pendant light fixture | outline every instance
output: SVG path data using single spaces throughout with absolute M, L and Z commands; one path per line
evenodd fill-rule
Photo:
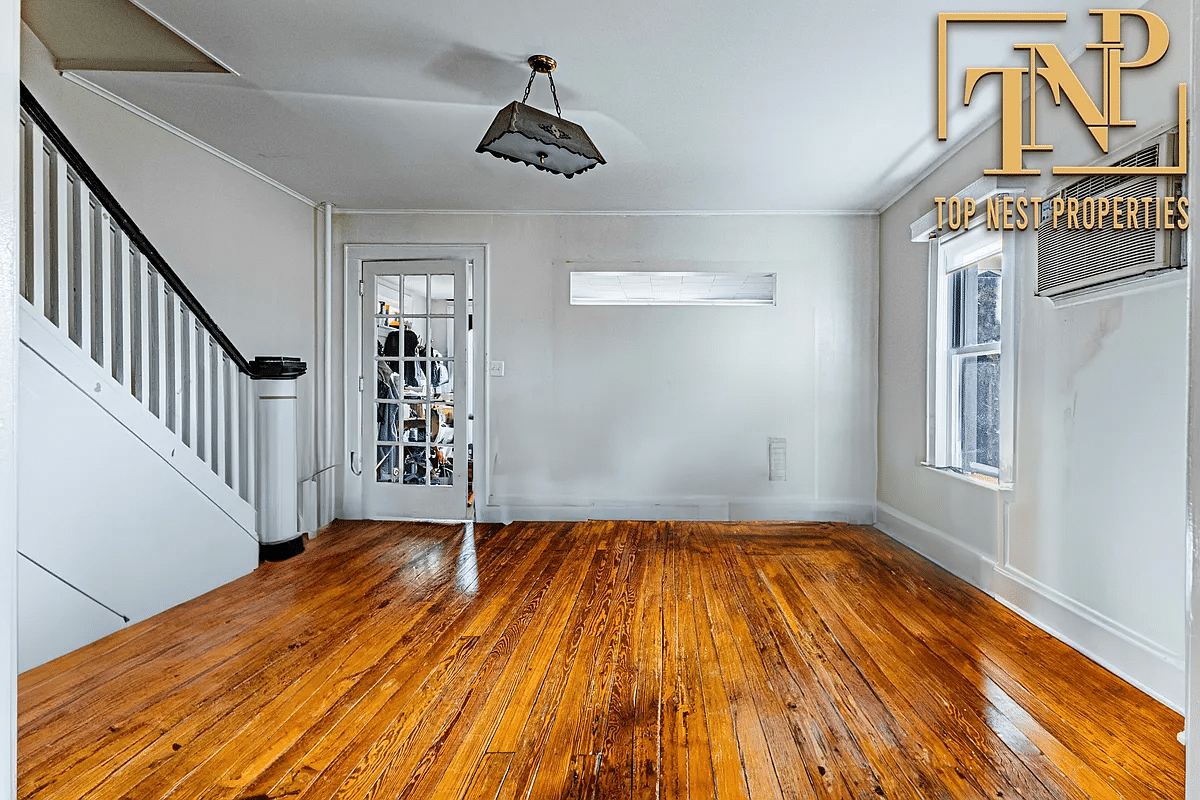
M 513 102 L 501 109 L 477 148 L 478 153 L 488 152 L 497 157 L 533 166 L 537 169 L 563 175 L 568 178 L 606 162 L 581 126 L 562 118 L 552 74 L 556 66 L 555 59 L 545 55 L 534 55 L 527 59 L 532 71 L 522 100 Z M 526 104 L 534 80 L 538 72 L 548 77 L 558 117 Z

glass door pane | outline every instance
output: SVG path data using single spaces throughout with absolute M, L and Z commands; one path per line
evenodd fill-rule
M 365 451 L 375 453 L 375 469 L 366 500 L 369 515 L 379 518 L 398 517 L 463 519 L 466 514 L 467 499 L 466 428 L 462 425 L 461 442 L 456 442 L 456 416 L 455 375 L 467 375 L 465 346 L 468 302 L 455 302 L 466 293 L 466 263 L 459 261 L 423 261 L 419 262 L 375 262 L 364 266 L 364 340 L 368 345 L 363 360 L 371 366 L 375 387 L 367 417 L 371 428 L 363 434 L 372 441 Z

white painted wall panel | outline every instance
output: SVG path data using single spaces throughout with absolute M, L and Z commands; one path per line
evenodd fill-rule
M 257 541 L 147 446 L 29 348 L 21 348 L 19 460 L 20 551 L 51 572 L 136 622 L 250 572 L 257 564 Z M 36 653 L 58 649 L 76 627 L 76 623 L 57 615 L 58 606 L 21 608 L 21 639 Z M 21 654 L 22 669 L 36 665 Z M 84 637 L 74 642 L 75 648 L 92 640 Z
M 1180 435 L 1185 421 L 1186 298 L 1182 281 L 1151 292 L 1050 311 L 1043 314 L 1044 336 L 1058 346 L 1044 348 L 1046 374 L 1042 385 L 1041 434 L 1036 442 L 1026 440 L 1017 523 L 1011 529 L 1009 565 L 1145 636 L 1182 660 L 1184 591 L 1181 557 L 1184 551 L 1185 438 Z
M 39 567 L 22 558 L 18 565 L 19 607 L 19 669 L 23 671 L 68 653 L 84 644 L 95 641 L 124 627 L 125 623 L 120 617 L 55 578 Z
M 492 503 L 510 517 L 679 516 L 762 518 L 856 515 L 859 520 L 873 520 L 875 444 L 874 376 L 877 231 L 874 217 L 768 215 L 748 216 L 354 215 L 335 218 L 336 243 L 487 243 L 490 248 L 490 358 L 506 361 L 505 377 L 491 379 Z M 602 307 L 569 305 L 569 271 L 592 269 L 778 272 L 778 304 L 774 307 Z M 787 481 L 768 482 L 767 438 L 788 439 Z

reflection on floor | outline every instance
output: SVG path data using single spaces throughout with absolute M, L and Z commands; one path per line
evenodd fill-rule
M 455 526 L 340 522 L 292 561 L 266 565 L 238 581 L 21 676 L 19 691 L 19 797 L 24 798 L 452 798 L 983 798 L 1183 798 L 1183 750 L 1175 739 L 1182 718 L 980 594 L 871 529 L 832 524 L 586 523 Z

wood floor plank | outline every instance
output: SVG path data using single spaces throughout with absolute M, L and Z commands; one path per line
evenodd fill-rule
M 698 664 L 709 665 L 699 669 L 698 689 L 701 695 L 708 732 L 709 759 L 696 759 L 689 740 L 689 762 L 700 760 L 700 764 L 689 763 L 689 779 L 694 780 L 707 766 L 702 761 L 710 761 L 716 791 L 715 796 L 721 800 L 746 800 L 751 797 L 751 786 L 747 781 L 747 772 L 738 740 L 736 694 L 733 699 L 722 677 L 716 646 L 713 639 L 704 605 L 703 588 L 692 567 L 696 556 L 691 546 L 682 552 L 686 586 L 683 597 L 688 608 L 685 621 L 687 645 L 694 648 Z M 754 773 L 765 766 L 761 760 L 753 764 Z M 770 758 L 764 753 L 754 753 L 758 757 Z
M 19 676 L 18 798 L 25 799 L 218 800 L 480 798 L 484 800 L 654 800 L 929 799 L 1180 800 L 1183 796 L 1183 750 L 1174 739 L 1182 718 L 984 595 L 872 529 L 832 523 L 589 522 L 454 527 L 414 523 L 338 522 L 296 559 L 262 566 L 251 575 Z
M 301 601 L 292 603 L 294 614 L 283 616 L 248 608 L 238 615 L 238 624 L 228 624 L 228 613 L 215 619 L 201 611 L 199 620 L 215 628 L 211 635 L 174 642 L 170 635 L 171 626 L 158 628 L 168 645 L 150 648 L 152 656 L 143 660 L 119 658 L 115 664 L 97 674 L 95 669 L 86 670 L 91 679 L 81 681 L 69 670 L 70 680 L 62 681 L 63 705 L 38 719 L 38 728 L 21 737 L 27 756 L 22 762 L 21 769 L 38 768 L 39 751 L 48 741 L 55 749 L 70 745 L 78 750 L 102 735 L 104 727 L 119 735 L 126 721 L 113 713 L 114 703 L 133 718 L 152 705 L 156 708 L 156 722 L 169 726 L 206 698 L 206 684 L 234 685 L 253 677 L 264 665 L 263 656 L 294 647 L 297 642 L 309 639 L 312 615 L 322 610 L 332 624 L 354 622 L 338 618 L 338 606 L 331 601 L 346 590 L 330 586 L 324 590 L 301 594 Z M 380 562 L 375 569 L 358 569 L 362 597 L 367 598 L 399 568 L 393 560 L 375 557 Z M 154 687 L 138 695 L 139 704 L 130 705 L 109 683 L 114 682 Z M 72 724 L 64 736 L 48 737 L 44 732 L 57 730 L 56 721 L 70 719 Z M 422 550 L 424 545 L 413 550 L 398 548 L 401 563 Z M 341 611 L 353 617 L 363 614 L 365 603 Z M 247 647 L 249 637 L 255 636 L 255 647 Z M 44 757 L 52 758 L 56 750 L 52 749 Z M 246 577 L 258 579 L 258 572 Z
M 424 714 L 409 740 L 400 748 L 372 788 L 372 796 L 394 797 L 403 800 L 433 796 L 431 791 L 448 767 L 450 759 L 465 743 L 470 725 L 480 714 L 514 652 L 514 645 L 522 639 L 542 605 L 560 567 L 563 554 L 560 550 L 527 572 L 512 570 L 510 591 L 497 594 L 494 614 L 480 614 L 468 629 L 475 632 L 486 649 L 481 648 L 471 667 L 475 674 L 444 691 L 434 707 Z M 515 610 L 504 603 L 510 598 L 518 599 Z M 479 623 L 491 617 L 491 623 L 485 627 Z
M 662 624 L 662 702 L 659 749 L 659 794 L 667 800 L 678 800 L 689 797 L 689 787 L 693 785 L 689 778 L 688 717 L 692 707 L 690 677 L 686 668 L 688 656 L 682 640 L 683 628 L 681 617 L 691 612 L 679 600 L 682 584 L 680 558 L 674 535 L 668 523 L 665 531 Z M 708 787 L 712 784 L 710 761 L 706 761 Z M 702 715 L 693 715 L 691 722 L 702 719 Z M 704 786 L 698 786 L 698 791 L 703 791 Z
M 637 643 L 640 618 L 647 611 L 641 591 L 652 560 L 643 550 L 657 547 L 648 523 L 627 523 L 626 527 L 639 549 L 633 556 L 633 567 L 623 583 L 618 583 L 614 610 L 604 650 L 606 665 L 601 671 L 612 673 L 606 688 L 602 686 L 596 696 L 594 716 L 590 739 L 590 751 L 599 755 L 595 786 L 583 786 L 581 796 L 627 800 L 633 796 L 634 730 L 636 691 L 636 664 L 639 654 Z
M 478 596 L 464 595 L 439 603 L 429 618 L 430 635 L 437 635 L 430 652 L 438 653 L 448 646 L 455 648 L 456 658 L 443 669 L 421 681 L 422 665 L 428 663 L 428 657 L 417 648 L 409 652 L 399 673 L 411 675 L 353 737 L 322 740 L 318 755 L 305 758 L 311 770 L 319 763 L 323 766 L 309 786 L 303 773 L 293 775 L 288 785 L 288 792 L 304 786 L 306 797 L 319 798 L 366 796 L 369 788 L 393 767 L 397 752 L 414 753 L 407 746 L 416 731 L 431 724 L 426 715 L 432 713 L 447 692 L 456 693 L 468 682 L 478 669 L 479 660 L 486 656 L 488 643 L 479 636 L 466 635 L 471 625 L 481 617 L 498 621 L 510 598 L 499 592 Z M 517 554 L 511 550 L 502 564 L 526 574 L 536 563 L 536 556 L 548 545 L 544 539 L 530 543 L 531 558 L 511 560 Z M 501 583 L 506 579 L 503 565 L 494 580 Z M 480 575 L 481 588 L 494 579 Z
M 832 792 L 836 783 L 832 776 L 839 775 L 849 787 L 863 783 L 844 773 L 865 762 L 881 783 L 875 794 L 893 798 L 938 796 L 938 790 L 926 773 L 902 769 L 904 758 L 922 759 L 924 754 L 916 748 L 910 749 L 899 726 L 818 616 L 804 603 L 787 603 L 773 593 L 763 572 L 752 563 L 742 566 L 743 571 L 752 571 L 761 579 L 751 584 L 761 593 L 757 596 L 764 615 L 777 621 L 766 624 L 776 642 L 783 669 L 803 691 L 793 710 L 789 701 L 786 708 L 797 717 L 812 719 L 808 727 L 818 751 L 817 772 Z M 850 758 L 840 758 L 839 753 L 848 753 Z
M 495 682 L 483 696 L 482 705 L 465 719 L 442 776 L 426 796 L 451 798 L 462 797 L 468 780 L 483 754 L 496 744 L 495 737 L 505 713 L 515 700 L 519 690 L 524 683 L 535 684 L 527 679 L 538 660 L 538 652 L 552 653 L 566 622 L 586 566 L 582 559 L 572 559 L 572 566 L 561 566 L 553 572 L 543 601 L 539 601 L 534 608 L 528 599 L 526 605 L 532 615 L 523 633 L 517 635 L 510 658 L 502 666 Z M 510 766 L 512 753 L 505 753 L 505 774 Z M 556 563 L 560 563 L 566 556 L 565 548 L 558 551 Z
M 835 663 L 841 678 L 854 689 L 845 696 L 867 710 L 868 717 L 877 717 L 887 723 L 890 734 L 907 753 L 906 763 L 921 763 L 926 769 L 917 770 L 930 794 L 935 797 L 980 799 L 989 796 L 968 779 L 959 766 L 957 760 L 939 736 L 937 729 L 929 725 L 894 688 L 856 637 L 856 631 L 850 630 L 833 613 L 822 613 L 788 571 L 775 562 L 764 562 L 761 567 L 798 636 L 813 635 L 821 638 L 825 652 L 841 651 Z
M 787 794 L 832 798 L 870 794 L 886 782 L 891 790 L 887 795 L 896 798 L 912 796 L 910 787 L 899 788 L 896 783 L 878 778 L 851 732 L 841 721 L 823 688 L 810 678 L 802 687 L 784 661 L 781 646 L 795 652 L 788 640 L 782 646 L 772 632 L 787 627 L 773 612 L 773 602 L 763 594 L 757 573 L 743 568 L 743 559 L 726 554 L 723 569 L 714 573 L 714 582 L 724 586 L 724 594 L 732 605 L 724 621 L 745 644 L 741 649 L 743 660 L 763 712 L 764 728 L 771 743 L 772 757 L 781 775 L 780 783 Z M 805 670 L 800 680 L 808 679 L 812 672 Z M 784 714 L 773 713 L 782 706 Z
M 1146 696 L 1124 682 L 1102 680 L 1107 698 L 1090 697 L 1079 688 L 1110 675 L 1089 660 L 1063 671 L 1060 664 L 1074 662 L 1076 654 L 1061 643 L 1027 624 L 1012 625 L 1019 618 L 1006 608 L 998 607 L 976 590 L 958 582 L 947 583 L 945 590 L 934 591 L 926 581 L 931 577 L 944 579 L 940 569 L 910 552 L 886 543 L 863 543 L 859 552 L 871 551 L 870 560 L 889 564 L 888 575 L 905 585 L 914 601 L 896 607 L 910 618 L 924 616 L 926 625 L 915 627 L 929 643 L 952 636 L 966 654 L 966 665 L 977 665 L 987 679 L 1021 697 L 1037 730 L 1055 735 L 1075 748 L 1091 753 L 1095 766 L 1090 772 L 1102 776 L 1114 788 L 1131 796 L 1153 793 L 1170 798 L 1182 792 L 1180 777 L 1170 765 L 1175 713 L 1157 703 L 1145 703 Z M 1075 700 L 1069 722 L 1046 706 L 1027 686 L 1058 687 L 1057 694 Z M 1140 719 L 1148 735 L 1132 740 L 1096 716 L 1099 705 L 1124 719 Z M 951 610 L 964 607 L 977 611 L 975 625 L 965 625 Z M 1067 748 L 1056 748 L 1061 760 L 1070 765 Z M 1093 785 L 1092 791 L 1103 797 L 1104 790 Z M 977 675 L 968 673 L 968 680 L 981 681 Z
M 240 589 L 238 625 L 229 625 L 228 597 L 220 592 L 208 593 L 166 611 L 145 622 L 122 629 L 89 646 L 21 674 L 19 684 L 23 700 L 17 725 L 25 725 L 69 704 L 75 707 L 82 691 L 104 692 L 107 681 L 126 679 L 134 667 L 149 661 L 161 670 L 164 665 L 157 661 L 163 654 L 186 648 L 193 657 L 205 654 L 218 642 L 268 621 L 278 607 L 278 591 L 286 585 L 303 598 L 320 585 L 320 569 L 296 575 L 275 564 L 268 563 L 237 583 Z M 442 540 L 453 532 L 424 530 L 424 535 L 406 537 L 403 530 L 369 527 L 361 549 L 316 553 L 315 564 L 357 574 L 368 580 L 381 569 L 386 573 Z M 386 538 L 396 543 L 396 547 L 375 547 Z
M 1032 720 L 1006 693 L 987 676 L 980 653 L 972 647 L 969 640 L 942 616 L 930 613 L 937 605 L 937 599 L 928 595 L 923 603 L 903 600 L 906 595 L 925 594 L 923 588 L 901 578 L 891 569 L 872 569 L 875 559 L 864 559 L 861 563 L 881 585 L 889 589 L 889 613 L 904 627 L 905 635 L 918 641 L 941 661 L 955 670 L 962 678 L 948 685 L 957 694 L 983 711 L 983 719 L 1055 798 L 1114 797 L 1119 795 Z M 1050 750 L 1074 775 L 1070 778 L 1046 749 Z
M 906 637 L 887 636 L 884 632 L 895 633 L 894 622 L 879 604 L 852 601 L 828 581 L 816 580 L 814 571 L 807 565 L 795 564 L 794 568 L 808 579 L 805 584 L 823 601 L 827 617 L 855 630 L 858 645 L 875 655 L 873 659 L 879 673 L 893 689 L 890 695 L 908 717 L 923 720 L 930 730 L 939 732 L 942 740 L 957 762 L 954 769 L 991 798 L 1014 789 L 1021 797 L 1052 799 L 1050 792 L 1011 751 L 976 711 L 976 706 L 941 660 L 933 657 L 921 643 Z M 937 676 L 936 689 L 926 679 L 932 675 Z M 895 642 L 894 646 L 882 648 L 883 641 Z
M 429 675 L 429 665 L 438 663 L 461 630 L 452 626 L 459 612 L 471 602 L 466 596 L 447 603 L 444 596 L 435 594 L 428 602 L 412 608 L 396 610 L 415 614 L 413 632 L 404 634 L 368 671 L 357 678 L 318 723 L 303 731 L 293 744 L 245 788 L 247 794 L 298 793 L 324 771 L 344 749 L 392 703 L 401 707 Z M 487 550 L 497 555 L 478 559 L 481 583 L 494 562 L 501 569 L 511 548 L 520 546 L 520 527 L 510 526 L 514 529 L 506 538 L 493 541 L 497 548 Z M 512 545 L 500 551 L 510 540 Z
M 576 664 L 594 649 L 595 638 L 608 618 L 606 600 L 614 578 L 620 549 L 608 549 L 607 542 L 601 541 L 591 553 L 591 562 L 558 648 L 535 671 L 541 674 L 537 695 L 530 707 L 523 726 L 512 747 L 514 755 L 509 774 L 497 797 L 507 800 L 525 796 L 541 772 L 546 761 L 557 771 L 549 780 L 560 784 L 566 780 L 571 760 L 576 754 L 572 752 L 576 730 L 568 723 L 560 723 L 556 715 L 564 701 L 577 718 L 578 687 L 587 676 L 581 677 L 582 668 L 577 669 Z M 551 736 L 556 723 L 562 733 L 556 738 Z M 571 692 L 566 688 L 574 682 Z
M 698 627 L 706 628 L 711 637 L 715 652 L 727 655 L 716 659 L 729 704 L 743 773 L 752 799 L 781 800 L 785 794 L 781 784 L 787 783 L 787 796 L 806 799 L 816 797 L 810 781 L 799 765 L 799 751 L 787 731 L 780 731 L 776 725 L 778 718 L 773 712 L 760 715 L 756 699 L 768 703 L 769 691 L 764 681 L 757 686 L 745 669 L 745 654 L 755 652 L 756 646 L 751 638 L 738 639 L 729 621 L 731 609 L 726 605 L 731 589 L 722 570 L 707 570 L 698 559 L 691 559 L 691 578 L 696 600 Z M 775 733 L 774 746 L 769 742 L 770 733 Z
M 465 797 L 475 800 L 495 800 L 501 785 L 505 779 L 511 762 L 512 753 L 486 753 L 479 762 L 478 768 L 473 775 L 469 786 L 466 790 Z M 446 795 L 439 794 L 434 797 L 460 797 L 465 795 Z
M 172 737 L 165 745 L 170 747 L 188 739 L 245 697 L 261 691 L 274 689 L 277 682 L 304 669 L 313 633 L 299 616 L 299 624 L 270 630 L 250 649 L 242 636 L 227 645 L 212 648 L 208 654 L 215 665 L 189 681 L 182 679 L 190 673 L 179 667 L 174 658 L 166 660 L 173 672 L 167 673 L 171 680 L 158 679 L 158 694 L 147 692 L 140 703 L 124 715 L 112 713 L 113 704 L 128 704 L 114 692 L 98 695 L 90 692 L 77 699 L 75 721 L 69 735 L 53 740 L 58 748 L 96 740 L 96 729 L 106 723 L 113 738 L 122 737 L 128 719 L 134 719 L 148 707 L 155 708 L 154 722 L 161 728 L 162 738 Z M 44 740 L 32 735 L 28 750 L 31 755 L 25 766 L 37 768 L 36 755 Z M 208 688 L 213 682 L 229 687 L 220 696 L 210 698 Z M 207 665 L 208 660 L 202 658 L 193 663 L 193 669 Z M 135 671 L 128 680 L 143 681 L 143 674 Z M 361 620 L 361 612 L 347 620 L 352 623 Z M 81 760 L 75 770 L 86 768 Z M 359 604 L 361 609 L 370 609 L 369 604 Z M 186 727 L 183 733 L 176 730 L 178 725 Z M 53 759 L 53 749 L 44 755 Z M 369 576 L 365 587 L 372 589 Z
M 648 522 L 648 535 L 643 545 L 648 563 L 643 575 L 642 585 L 638 588 L 635 612 L 635 638 L 630 656 L 634 671 L 634 703 L 632 725 L 631 795 L 634 800 L 657 800 L 659 779 L 661 774 L 661 740 L 663 705 L 663 655 L 665 559 L 665 524 Z
M 613 640 L 628 601 L 627 587 L 638 549 L 631 537 L 622 537 L 614 532 L 608 545 L 612 557 L 612 565 L 594 596 L 594 610 L 585 622 L 581 647 L 566 678 L 546 745 L 541 755 L 532 791 L 548 797 L 567 797 L 569 786 L 581 791 L 580 783 L 593 781 L 596 760 L 591 757 L 600 755 L 596 748 L 615 667 L 616 655 Z M 607 523 L 606 528 L 615 529 L 615 524 Z

